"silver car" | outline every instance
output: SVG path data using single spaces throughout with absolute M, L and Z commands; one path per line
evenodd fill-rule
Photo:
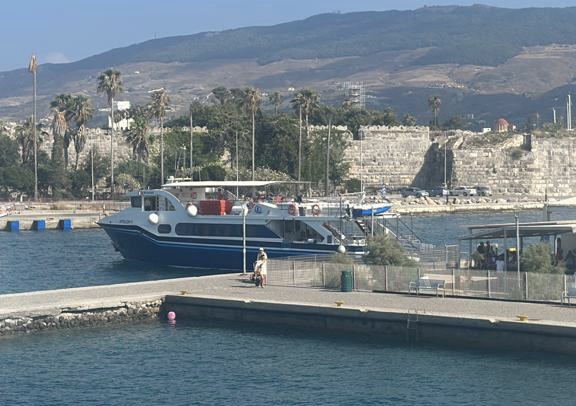
M 476 196 L 477 192 L 475 188 L 472 188 L 464 186 L 459 186 L 449 191 L 450 196 Z
M 401 193 L 402 197 L 407 198 L 405 197 L 413 196 L 418 198 L 422 197 L 426 197 L 430 194 L 426 191 L 416 187 L 407 187 L 403 189 L 402 189 Z

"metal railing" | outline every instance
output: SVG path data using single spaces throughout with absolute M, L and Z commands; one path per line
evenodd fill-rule
M 370 291 L 408 293 L 410 283 L 425 278 L 436 280 L 443 280 L 446 295 L 462 297 L 488 298 L 517 301 L 525 301 L 560 302 L 563 293 L 570 287 L 576 287 L 575 275 L 507 272 L 497 272 L 492 270 L 436 269 L 428 267 L 409 268 L 405 267 L 368 265 L 360 263 L 340 264 L 331 261 L 326 257 L 293 258 L 272 259 L 268 260 L 268 281 L 269 285 L 337 289 L 341 289 L 341 271 L 352 271 L 353 279 L 353 289 L 357 291 Z

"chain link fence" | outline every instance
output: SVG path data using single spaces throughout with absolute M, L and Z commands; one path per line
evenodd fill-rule
M 490 270 L 440 269 L 433 267 L 422 267 L 414 268 L 391 266 L 368 265 L 361 263 L 342 264 L 331 261 L 331 257 L 272 258 L 268 262 L 268 281 L 269 285 L 334 289 L 341 290 L 341 276 L 343 271 L 352 271 L 353 290 L 404 293 L 409 293 L 409 285 L 422 279 L 443 280 L 446 295 L 462 297 L 489 298 L 517 301 L 529 301 L 560 302 L 563 292 L 576 287 L 576 279 L 574 275 L 515 272 L 498 272 Z

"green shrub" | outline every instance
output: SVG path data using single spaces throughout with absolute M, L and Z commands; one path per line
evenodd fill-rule
M 398 241 L 389 237 L 385 234 L 382 234 L 369 239 L 367 246 L 368 252 L 365 259 L 368 264 L 381 265 L 410 266 L 414 266 L 415 264 L 413 260 L 409 258 L 403 250 Z
M 547 243 L 538 243 L 526 247 L 521 255 L 520 263 L 522 272 L 547 273 L 563 273 L 563 267 L 552 265 L 550 247 Z

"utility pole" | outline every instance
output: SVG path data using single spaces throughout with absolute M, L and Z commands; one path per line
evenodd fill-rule
M 33 115 L 32 119 L 33 137 L 34 159 L 34 174 L 35 178 L 34 187 L 34 201 L 38 200 L 38 170 L 37 159 L 37 136 L 36 127 L 37 105 L 36 101 L 37 95 L 37 63 L 36 58 L 33 53 L 28 67 L 29 72 L 33 74 Z

